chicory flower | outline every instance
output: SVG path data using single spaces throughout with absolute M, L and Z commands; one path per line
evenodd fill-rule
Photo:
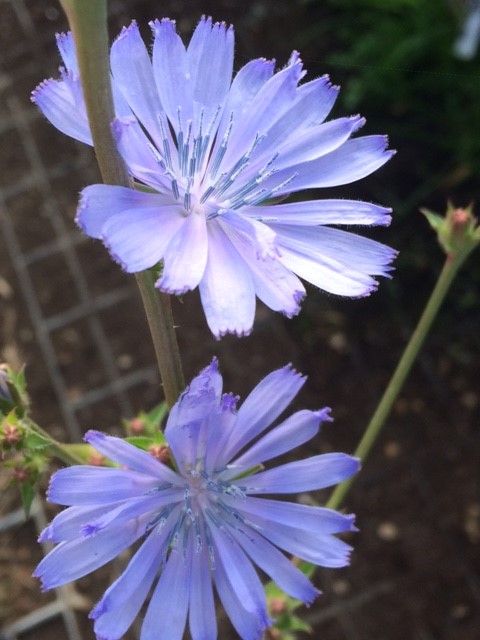
M 364 123 L 362 116 L 343 117 L 325 122 L 339 92 L 326 75 L 299 85 L 305 74 L 298 52 L 293 52 L 286 66 L 275 73 L 275 62 L 259 58 L 244 65 L 233 78 L 234 37 L 232 29 L 203 17 L 186 48 L 169 19 L 151 22 L 154 38 L 151 58 L 135 23 L 124 29 L 111 48 L 111 68 L 116 117 L 112 125 L 119 151 L 141 191 L 110 185 L 91 185 L 82 191 L 76 222 L 88 236 L 102 240 L 115 260 L 130 274 L 162 264 L 156 286 L 166 293 L 181 294 L 198 287 L 209 327 L 217 338 L 227 333 L 249 334 L 254 320 L 256 297 L 272 309 L 291 317 L 297 314 L 306 291 L 300 278 L 330 293 L 350 297 L 367 296 L 378 287 L 375 276 L 388 276 L 396 251 L 377 242 L 329 225 L 388 225 L 390 209 L 367 202 L 337 199 L 314 199 L 298 202 L 281 202 L 299 191 L 344 185 L 363 178 L 382 166 L 392 155 L 384 135 L 352 137 Z M 71 36 L 63 36 L 58 40 L 65 67 L 60 81 L 48 80 L 35 89 L 32 99 L 55 126 L 76 139 L 91 143 Z
M 272 429 L 268 429 L 295 397 L 305 380 L 289 366 L 273 372 L 260 382 L 237 410 L 237 397 L 222 393 L 222 379 L 215 360 L 192 381 L 172 409 L 164 432 L 175 464 L 175 470 L 122 439 L 90 430 L 84 440 L 121 467 L 76 466 L 59 470 L 52 478 L 48 493 L 49 501 L 69 507 L 54 518 L 39 539 L 58 544 L 38 565 L 34 575 L 41 578 L 44 590 L 54 588 L 79 578 L 100 567 L 138 541 L 142 541 L 122 575 L 108 589 L 91 613 L 97 639 L 118 640 L 126 633 L 151 591 L 141 632 L 141 640 L 182 640 L 187 621 L 192 640 L 216 640 L 217 630 L 213 585 L 225 610 L 242 640 L 259 640 L 270 623 L 264 589 L 253 565 L 257 565 L 289 595 L 310 604 L 318 592 L 307 577 L 285 556 L 282 550 L 314 564 L 336 568 L 348 564 L 351 546 L 331 534 L 355 530 L 352 517 L 332 510 L 275 499 L 271 495 L 307 492 L 328 487 L 346 479 L 358 470 L 358 460 L 342 453 L 327 453 L 264 470 L 263 464 L 316 437 L 321 423 L 330 419 L 329 409 L 298 411 Z

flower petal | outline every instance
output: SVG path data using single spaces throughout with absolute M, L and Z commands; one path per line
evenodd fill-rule
M 220 166 L 220 171 L 228 171 L 248 150 L 257 137 L 266 133 L 269 129 L 291 105 L 295 97 L 295 90 L 303 74 L 301 62 L 297 56 L 292 56 L 291 60 L 287 66 L 277 73 L 264 84 L 255 96 L 249 108 L 242 117 L 234 120 L 230 138 L 224 159 Z
M 240 69 L 235 76 L 230 89 L 223 112 L 217 132 L 217 138 L 212 156 L 213 159 L 223 140 L 232 118 L 236 121 L 242 118 L 245 113 L 249 110 L 251 103 L 258 92 L 261 88 L 272 76 L 274 69 L 274 61 L 268 61 L 262 58 L 250 61 Z
M 171 178 L 167 176 L 162 166 L 163 156 L 151 144 L 135 118 L 131 117 L 116 118 L 112 124 L 112 130 L 118 150 L 127 165 L 130 172 L 137 179 L 153 189 L 170 195 L 173 203 L 171 183 Z
M 185 48 L 180 37 L 176 33 L 174 21 L 165 18 L 160 21 L 156 20 L 150 23 L 154 36 L 153 54 L 152 58 L 155 81 L 158 93 L 161 97 L 163 106 L 171 125 L 177 134 L 179 130 L 179 117 L 181 122 L 181 128 L 186 132 L 188 121 L 194 119 L 193 106 L 193 91 L 195 78 L 192 78 Z
M 244 491 L 248 493 L 298 493 L 326 488 L 342 481 L 357 472 L 360 467 L 360 460 L 346 454 L 340 453 L 329 453 L 311 457 L 307 459 L 284 464 L 272 469 L 267 470 L 251 476 L 246 477 L 243 481 L 246 485 Z
M 386 136 L 365 136 L 348 140 L 337 149 L 315 160 L 298 164 L 280 170 L 272 177 L 266 180 L 262 185 L 267 190 L 277 187 L 294 176 L 295 178 L 277 189 L 274 194 L 277 197 L 306 189 L 338 186 L 351 183 L 369 175 L 382 166 L 394 155 L 395 151 L 385 149 L 388 142 Z
M 215 360 L 198 375 L 181 395 L 170 411 L 165 430 L 165 435 L 174 457 L 177 466 L 182 472 L 194 466 L 200 454 L 199 448 L 204 449 L 206 437 L 204 421 L 210 413 L 215 413 L 220 404 L 222 385 L 222 378 L 218 370 L 218 362 Z
M 95 620 L 94 628 L 97 637 L 112 640 L 120 640 L 133 622 L 147 596 L 151 586 L 159 570 L 163 558 L 167 550 L 165 546 L 171 533 L 171 526 L 165 526 L 160 532 L 155 528 L 142 544 L 121 575 L 107 590 L 100 601 L 91 612 L 89 617 Z
M 138 25 L 134 22 L 127 28 L 123 28 L 120 34 L 111 47 L 110 61 L 114 82 L 123 95 L 132 110 L 159 148 L 162 148 L 163 136 L 160 128 L 159 117 L 163 110 L 159 96 L 155 86 L 152 64 L 146 47 L 140 35 Z
M 85 465 L 65 468 L 58 471 L 51 478 L 47 495 L 49 500 L 57 504 L 68 506 L 72 505 L 83 506 L 108 504 L 143 495 L 148 492 L 156 489 L 159 485 L 158 476 L 146 475 L 135 471 L 102 467 L 94 467 Z
M 116 213 L 107 219 L 102 228 L 102 239 L 114 259 L 129 273 L 139 272 L 154 266 L 162 259 L 170 241 L 180 231 L 186 220 L 183 214 L 183 208 L 178 205 L 171 204 L 153 209 L 133 209 Z
M 137 209 L 155 210 L 172 203 L 171 197 L 153 193 L 148 193 L 124 187 L 101 184 L 97 184 L 84 188 L 80 195 L 80 203 L 77 213 L 76 222 L 85 234 L 93 238 L 100 239 L 102 235 L 102 229 L 106 221 L 117 213 L 128 210 Z
M 182 552 L 175 550 L 171 552 L 153 594 L 145 616 L 140 635 L 140 640 L 182 640 L 186 623 L 189 602 L 190 584 L 190 569 L 192 549 L 190 545 L 186 550 L 187 555 L 185 559 Z
M 379 286 L 371 275 L 380 275 L 387 276 L 391 269 L 390 264 L 396 256 L 396 251 L 373 240 L 341 230 L 328 227 L 310 227 L 291 225 L 281 225 L 271 224 L 276 232 L 280 255 L 279 260 L 299 276 L 326 291 L 339 295 L 356 297 L 368 295 Z
M 261 517 L 250 515 L 249 520 L 265 538 L 277 546 L 302 559 L 320 566 L 336 568 L 348 565 L 352 548 L 345 542 L 331 535 L 314 533 L 303 528 L 301 523 L 296 526 L 288 526 L 275 523 Z
M 257 622 L 257 628 L 259 632 L 269 626 L 270 622 L 268 618 L 264 589 L 259 578 L 250 561 L 237 543 L 214 525 L 210 529 L 214 545 L 215 563 L 215 569 L 213 573 L 219 596 L 222 601 L 233 624 L 242 638 L 260 638 L 260 635 L 252 635 L 244 636 L 237 626 L 239 617 L 245 612 L 255 615 Z M 232 590 L 235 594 L 237 601 L 231 597 Z M 244 621 L 248 624 L 248 619 Z
M 51 79 L 41 82 L 32 93 L 31 100 L 36 104 L 43 114 L 51 123 L 55 127 L 63 133 L 83 143 L 91 145 L 93 144 L 84 104 L 77 104 L 68 85 L 63 81 L 59 81 Z
M 329 414 L 329 408 L 318 411 L 303 410 L 292 415 L 265 435 L 229 466 L 233 470 L 246 470 L 290 451 L 313 438 L 318 432 L 322 421 L 326 420 L 331 421 Z
M 45 590 L 54 588 L 80 578 L 102 566 L 114 558 L 144 534 L 147 517 L 143 517 L 118 526 L 113 532 L 106 528 L 96 535 L 88 537 L 81 537 L 71 541 L 60 543 L 39 563 L 33 575 L 42 580 L 42 588 Z
M 57 514 L 50 524 L 43 530 L 39 537 L 39 542 L 60 542 L 74 539 L 80 536 L 83 525 L 88 522 L 103 515 L 110 507 L 103 504 L 100 505 L 76 507 L 78 506 L 69 507 Z
M 217 627 L 215 606 L 209 562 L 209 558 L 206 548 L 193 551 L 191 559 L 191 564 L 189 610 L 189 627 L 192 640 L 217 640 Z
M 209 242 L 209 252 L 205 272 L 199 286 L 202 303 L 208 324 L 212 332 L 217 338 L 229 333 L 234 333 L 240 336 L 249 334 L 253 324 L 255 308 L 255 293 L 252 278 L 242 259 L 235 250 L 222 228 L 213 219 L 208 226 Z
M 187 61 L 192 81 L 192 93 L 194 108 L 195 133 L 202 118 L 206 129 L 210 126 L 218 108 L 223 106 L 226 99 L 232 78 L 234 45 L 233 31 L 231 27 L 227 29 L 225 23 L 216 23 L 212 25 L 212 19 L 203 17 L 196 28 L 187 49 Z
M 233 433 L 224 453 L 225 461 L 229 460 L 249 442 L 267 428 L 284 410 L 298 393 L 306 379 L 296 372 L 290 365 L 273 372 L 264 378 L 245 399 L 238 412 L 237 419 Z
M 356 531 L 354 524 L 354 516 L 339 513 L 331 509 L 306 505 L 284 501 L 252 497 L 248 497 L 240 503 L 232 497 L 227 497 L 226 502 L 241 513 L 247 518 L 251 515 L 276 523 L 293 527 L 298 527 L 319 535 L 337 533 L 348 531 Z
M 246 533 L 234 530 L 233 535 L 255 564 L 259 566 L 278 586 L 289 595 L 306 603 L 310 604 L 319 593 L 306 576 L 274 546 L 250 527 Z
M 134 446 L 122 439 L 107 435 L 97 431 L 91 430 L 84 436 L 84 440 L 108 458 L 124 466 L 137 472 L 142 473 L 167 483 L 175 485 L 182 482 L 176 473 L 146 452 Z
M 242 207 L 241 213 L 252 217 L 267 224 L 271 223 L 304 226 L 339 224 L 340 225 L 381 225 L 388 226 L 391 221 L 391 209 L 367 202 L 347 200 L 314 200 L 312 201 L 295 202 L 270 206 Z
M 174 235 L 163 256 L 164 262 L 162 274 L 155 286 L 167 293 L 179 295 L 195 288 L 199 283 L 204 273 L 208 254 L 208 241 L 206 221 L 205 216 L 194 211 L 185 220 L 180 230 Z

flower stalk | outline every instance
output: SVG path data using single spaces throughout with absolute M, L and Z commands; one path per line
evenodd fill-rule
M 446 254 L 446 259 L 441 272 L 419 321 L 406 347 L 381 400 L 355 451 L 354 455 L 360 458 L 362 462 L 366 459 L 389 415 L 394 404 L 415 361 L 455 277 L 471 252 L 480 243 L 480 238 L 472 238 L 466 236 L 465 241 L 454 250 L 441 243 Z M 349 479 L 336 486 L 326 506 L 333 509 L 338 509 L 348 492 L 353 480 Z M 473 218 L 472 226 L 476 228 L 476 222 Z M 445 220 L 445 224 L 448 219 L 448 211 Z M 432 225 L 435 230 L 439 233 L 438 229 Z
M 131 187 L 132 183 L 122 159 L 117 150 L 110 125 L 114 118 L 113 100 L 110 80 L 106 0 L 60 0 L 67 16 L 74 38 L 77 58 L 81 77 L 82 88 L 98 165 L 105 184 Z M 142 298 L 154 346 L 167 404 L 172 407 L 184 387 L 182 368 L 173 322 L 170 301 L 168 295 L 156 293 L 153 281 L 148 272 L 136 273 L 136 279 Z

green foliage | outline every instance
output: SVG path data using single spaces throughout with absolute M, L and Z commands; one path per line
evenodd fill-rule
M 320 23 L 325 13 L 332 44 L 325 60 L 332 65 L 331 73 L 337 83 L 339 73 L 344 76 L 340 100 L 348 111 L 358 110 L 366 114 L 377 130 L 386 125 L 392 137 L 410 141 L 418 148 L 419 156 L 424 158 L 426 174 L 438 166 L 439 155 L 452 167 L 465 164 L 470 172 L 477 171 L 480 164 L 480 119 L 477 114 L 480 101 L 480 64 L 478 58 L 468 62 L 456 59 L 453 54 L 453 46 L 461 27 L 448 3 L 429 0 L 327 0 L 318 4 L 319 17 L 316 26 L 319 32 L 326 33 L 325 24 Z

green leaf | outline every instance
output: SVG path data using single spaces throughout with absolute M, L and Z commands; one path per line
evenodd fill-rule
M 168 404 L 164 401 L 158 405 L 151 410 L 147 415 L 147 419 L 149 424 L 158 428 L 159 428 L 165 417 L 168 413 Z
M 51 446 L 51 441 L 43 436 L 33 431 L 29 431 L 25 439 L 25 448 L 34 450 L 38 449 L 42 449 Z
M 32 503 L 35 496 L 35 491 L 34 486 L 35 486 L 33 482 L 25 482 L 20 485 L 20 490 L 22 502 L 26 517 L 28 518 L 29 516 Z

